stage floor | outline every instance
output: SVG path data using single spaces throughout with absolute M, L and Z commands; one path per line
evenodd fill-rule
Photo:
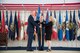
M 20 50 L 13 50 L 15 51 L 11 50 L 7 50 L 9 51 L 0 51 L 0 53 L 80 53 L 80 51 L 70 51 L 58 50 L 53 50 L 49 52 L 45 51 L 47 50 L 43 51 L 37 51 L 37 50 L 30 52 L 32 51 Z
M 61 50 L 68 51 L 80 51 L 80 41 L 76 40 L 72 41 L 64 41 L 52 40 L 51 47 L 51 48 L 54 53 L 54 50 L 60 50 L 63 51 Z M 9 51 L 11 51 L 14 50 L 12 51 L 17 50 L 15 51 L 19 50 L 23 50 L 26 51 L 27 45 L 27 40 L 21 40 L 17 41 L 19 40 L 11 41 L 13 40 L 8 40 L 7 50 L 6 47 L 7 46 L 0 46 L 0 51 L 3 51 L 1 50 L 6 51 L 4 50 Z M 38 46 L 38 41 L 33 41 L 32 46 L 33 48 L 31 49 L 36 50 L 36 46 L 37 48 Z M 47 49 L 47 44 L 45 40 L 44 42 L 44 50 L 48 50 Z M 37 52 L 38 51 L 36 51 L 36 52 Z M 45 52 L 46 51 L 44 51 L 44 52 Z

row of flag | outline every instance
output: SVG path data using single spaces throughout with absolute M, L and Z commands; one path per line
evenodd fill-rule
M 49 22 L 49 18 L 52 17 L 55 20 L 53 22 L 54 24 L 53 24 L 53 32 L 51 37 L 52 39 L 57 39 L 60 40 L 60 41 L 64 39 L 65 40 L 66 39 L 66 40 L 75 40 L 77 36 L 76 36 L 77 35 L 77 26 L 78 24 L 77 25 L 76 16 L 75 16 L 76 14 L 75 14 L 75 9 L 73 13 L 73 18 L 72 18 L 72 11 L 70 11 L 70 17 L 68 16 L 68 11 L 66 10 L 66 17 L 65 18 L 64 26 L 65 28 L 63 28 L 63 22 L 62 22 L 63 17 L 61 16 L 61 11 L 59 11 L 59 18 L 57 22 L 57 15 L 56 15 L 56 11 L 54 11 L 54 17 L 52 16 L 52 11 L 50 11 L 50 16 L 49 16 L 49 10 L 48 9 L 46 14 L 46 20 L 45 21 L 46 21 L 46 25 Z M 8 11 L 6 11 L 6 20 L 5 20 L 4 11 L 3 10 L 2 11 L 0 11 L 0 23 L 2 24 L 0 25 L 1 27 L 0 27 L 1 29 L 0 30 L 1 32 L 5 32 L 5 29 L 6 29 L 6 31 L 8 31 L 8 34 L 10 39 L 15 40 L 15 37 L 16 35 L 15 34 L 17 34 L 17 37 L 16 38 L 19 40 L 21 34 L 20 33 L 21 33 L 21 21 L 20 21 L 20 12 L 19 11 L 18 12 L 15 12 L 15 15 L 14 15 L 14 20 L 13 20 L 12 11 L 10 12 L 10 19 L 8 19 Z M 38 7 L 37 17 L 36 17 L 36 21 L 40 19 L 40 16 L 44 16 L 43 13 L 41 14 L 40 6 Z M 78 16 L 80 21 L 80 10 L 78 10 Z M 17 16 L 17 13 L 18 13 L 18 16 Z M 69 18 L 71 19 L 69 20 Z M 79 26 L 78 28 L 80 28 Z M 64 35 L 63 33 L 65 33 Z M 57 23 L 59 23 L 57 24 Z M 23 33 L 25 33 L 23 32 Z M 41 14 L 41 15 L 40 14 Z M 64 30 L 63 29 L 64 29 Z M 80 34 L 79 35 L 80 35 Z M 24 36 L 24 35 L 23 36 Z
M 17 17 L 17 12 L 15 11 L 14 19 L 13 21 L 12 11 L 10 11 L 10 19 L 7 18 L 9 18 L 8 13 L 8 11 L 6 11 L 6 15 L 4 15 L 4 11 L 5 12 L 3 9 L 1 12 L 0 10 L 0 25 L 1 23 L 0 28 L 0 32 L 7 32 L 8 34 L 8 38 L 12 39 L 10 40 L 15 40 L 15 38 L 19 40 L 21 35 L 20 36 L 21 32 L 21 27 L 22 25 L 20 19 L 20 12 L 18 10 L 18 15 Z M 24 34 L 24 31 L 23 32 Z

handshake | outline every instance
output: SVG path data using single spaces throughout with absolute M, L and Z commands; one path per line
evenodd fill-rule
M 40 28 L 42 28 L 41 24 L 39 27 Z

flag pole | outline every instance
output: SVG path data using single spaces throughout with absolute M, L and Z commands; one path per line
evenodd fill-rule
M 42 24 L 40 24 L 40 30 L 41 36 L 41 45 L 42 43 Z M 42 22 L 42 17 L 43 19 L 42 15 L 43 17 L 42 13 L 44 12 L 42 12 L 40 18 L 40 23 Z M 42 4 L 42 7 L 44 7 L 44 4 Z
M 40 21 L 39 25 L 40 23 L 40 30 L 39 28 L 40 32 L 39 31 L 40 34 L 41 44 L 42 46 L 42 26 L 41 22 L 42 22 L 41 20 L 42 18 L 40 14 L 40 11 L 39 13 L 39 17 L 38 20 Z M 38 10 L 39 12 L 40 9 L 40 4 Z M 36 49 L 37 47 L 37 41 L 36 43 Z M 43 6 L 43 5 L 42 4 L 42 6 Z
M 8 44 L 8 40 L 9 32 L 7 32 L 7 42 Z M 7 49 L 7 44 L 6 46 L 6 51 Z M 7 11 L 7 10 L 6 9 L 6 11 Z M 8 25 L 9 27 L 9 24 Z
M 42 33 L 42 24 L 40 24 L 40 28 L 41 36 L 41 45 L 42 43 L 42 36 L 43 38 Z M 42 23 L 43 22 L 42 17 L 43 19 L 43 15 L 41 15 L 40 20 L 41 18 L 40 22 Z M 42 13 L 43 13 L 43 12 L 42 11 Z

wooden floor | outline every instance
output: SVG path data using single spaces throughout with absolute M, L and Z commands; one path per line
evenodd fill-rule
M 80 51 L 70 51 L 58 50 L 53 50 L 49 52 L 45 51 L 37 51 L 37 50 L 30 52 L 32 51 L 20 50 L 11 50 L 9 51 L 0 51 L 0 53 L 80 53 Z

